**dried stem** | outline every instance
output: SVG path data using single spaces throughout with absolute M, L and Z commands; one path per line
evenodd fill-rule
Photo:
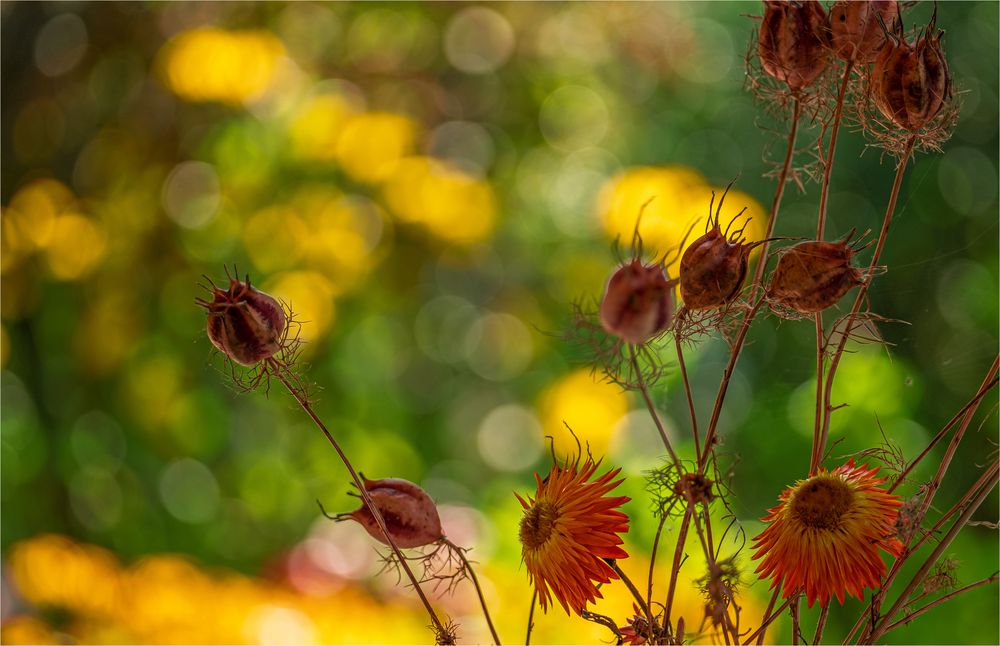
M 679 366 L 683 383 L 691 420 L 692 433 L 694 441 L 695 454 L 697 457 L 701 453 L 696 413 L 691 386 L 687 372 L 683 354 L 681 337 L 675 333 L 674 337 Z
M 825 339 L 822 312 L 816 312 L 815 317 L 816 355 L 816 386 L 813 442 L 808 476 L 813 477 L 823 459 L 822 453 L 817 453 L 820 449 L 820 439 L 823 416 L 823 391 L 824 373 Z
M 767 627 L 776 619 L 798 598 L 796 597 L 790 597 L 778 608 L 764 618 L 760 627 L 753 633 L 744 640 L 743 645 L 747 646 L 757 639 L 758 643 L 762 643 Z
M 938 606 L 964 593 L 976 588 L 996 582 L 1000 579 L 1000 573 L 995 573 L 990 576 L 963 587 L 939 598 L 906 615 L 901 619 L 889 625 L 884 632 L 888 632 L 908 623 L 917 617 Z
M 634 584 L 631 580 L 614 560 L 611 560 L 610 565 L 615 572 L 623 582 L 628 589 L 646 617 L 650 631 L 653 631 L 655 626 L 655 619 L 648 604 Z
M 268 364 L 271 372 L 287 389 L 300 406 L 323 433 L 342 461 L 352 478 L 366 506 L 371 512 L 381 531 L 424 606 L 437 632 L 446 633 L 445 629 L 419 584 L 418 580 L 407 563 L 407 559 L 402 553 L 389 532 L 381 512 L 370 496 L 361 479 L 339 444 L 313 409 L 309 400 L 305 397 L 300 389 L 296 388 L 288 378 L 285 366 L 274 359 L 269 357 Z
M 499 638 L 491 618 L 486 601 L 476 574 L 470 563 L 465 555 L 465 550 L 451 542 L 448 538 L 442 540 L 460 559 L 475 588 L 490 631 L 496 645 L 501 646 L 501 642 Z
M 782 610 L 780 609 L 772 616 L 772 611 L 777 600 L 780 594 L 781 586 L 776 586 L 766 609 L 762 616 L 762 625 L 755 634 L 757 637 L 757 642 L 758 646 L 762 645 L 766 632 L 766 628 L 775 617 L 779 616 Z M 747 644 L 753 639 L 753 635 L 744 643 Z
M 525 646 L 529 646 L 531 634 L 533 627 L 533 616 L 537 600 L 537 588 L 533 588 L 533 591 L 529 609 L 529 613 L 527 623 L 525 641 Z
M 635 344 L 629 344 L 630 359 L 636 376 L 636 384 L 643 397 L 649 412 L 660 435 L 665 447 L 673 462 L 679 476 L 683 476 L 683 469 L 679 459 L 672 446 L 667 435 L 665 428 L 654 405 L 647 385 L 640 369 Z
M 684 550 L 689 525 L 694 511 L 692 505 L 688 504 L 686 508 L 685 513 L 679 530 L 672 563 L 670 580 L 668 584 L 668 588 L 665 607 L 665 614 L 664 625 L 670 625 L 673 602 Z
M 651 552 L 647 581 L 647 594 L 646 598 L 647 606 L 652 606 L 653 582 L 656 559 L 660 540 L 667 517 L 667 513 L 661 513 L 655 534 Z
M 797 646 L 799 643 L 801 629 L 800 625 L 799 606 L 800 596 L 796 593 L 790 606 L 790 613 L 792 620 L 792 645 Z
M 821 190 L 816 240 L 822 240 L 824 235 L 830 184 L 838 134 L 842 118 L 844 98 L 854 65 L 854 61 L 848 61 L 843 74 L 836 102 L 831 131 L 828 155 L 824 161 L 824 173 Z
M 822 606 L 817 625 L 812 642 L 816 646 L 820 645 L 825 627 L 829 612 L 829 602 Z

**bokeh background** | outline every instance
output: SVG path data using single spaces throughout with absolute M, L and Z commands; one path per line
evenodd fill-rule
M 566 341 L 572 302 L 594 303 L 616 261 L 610 243 L 631 231 L 640 205 L 654 195 L 643 223 L 648 247 L 664 254 L 707 209 L 711 190 L 739 176 L 726 215 L 748 206 L 758 233 L 773 195 L 769 161 L 781 155 L 783 128 L 744 90 L 744 58 L 760 5 L 749 3 L 533 4 L 87 3 L 2 3 L 2 329 L 2 635 L 4 642 L 169 643 L 404 643 L 431 638 L 414 595 L 381 569 L 373 542 L 359 526 L 322 519 L 316 501 L 333 510 L 352 510 L 347 474 L 323 439 L 283 392 L 239 394 L 204 335 L 204 314 L 193 303 L 202 273 L 219 281 L 234 263 L 264 289 L 290 302 L 302 319 L 308 377 L 318 385 L 317 407 L 360 469 L 371 477 L 403 477 L 422 484 L 439 503 L 449 537 L 471 550 L 504 641 L 522 641 L 531 592 L 520 559 L 514 491 L 527 492 L 550 461 L 544 435 L 566 450 L 565 421 L 609 465 L 623 466 L 632 522 L 625 571 L 644 581 L 655 524 L 642 476 L 662 449 L 639 400 L 592 376 L 586 349 Z M 856 347 L 840 371 L 833 463 L 882 441 L 878 426 L 910 457 L 973 393 L 997 351 L 998 4 L 948 2 L 937 7 L 948 59 L 965 108 L 944 155 L 919 155 L 907 175 L 884 261 L 891 268 L 871 289 L 872 310 L 909 323 L 882 327 L 891 348 Z M 733 511 L 751 537 L 780 491 L 807 470 L 812 425 L 813 325 L 761 316 L 734 377 L 721 427 L 726 464 L 733 465 Z M 834 176 L 828 234 L 879 227 L 894 166 L 856 132 L 844 130 Z M 990 585 L 887 637 L 899 643 L 998 642 L 997 589 Z M 934 506 L 943 511 L 966 489 L 996 446 L 996 417 L 980 417 Z M 978 525 L 965 530 L 952 547 L 962 585 L 998 570 L 997 531 Z M 706 411 L 726 360 L 726 346 L 715 338 L 688 352 L 695 395 Z M 609 637 L 601 627 L 554 613 L 536 616 L 535 641 L 595 642 Z M 488 639 L 474 595 L 464 583 L 435 602 L 458 623 L 464 642 Z M 672 370 L 656 386 L 657 401 L 683 455 L 692 454 L 682 394 Z M 817 186 L 787 192 L 777 232 L 808 236 L 814 228 Z M 691 632 L 703 615 L 695 548 L 681 578 L 680 609 Z M 768 596 L 744 553 L 744 621 L 751 626 Z M 621 585 L 609 585 L 599 609 L 623 623 L 632 606 Z M 854 600 L 832 612 L 827 636 L 842 635 L 862 606 Z M 907 25 L 926 23 L 931 7 L 908 9 Z M 995 493 L 975 518 L 996 521 Z M 805 149 L 818 133 L 815 126 L 799 139 Z M 788 641 L 787 620 L 771 636 Z

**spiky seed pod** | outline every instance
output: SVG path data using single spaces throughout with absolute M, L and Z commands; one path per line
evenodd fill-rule
M 798 0 L 784 1 L 766 0 L 764 15 L 758 37 L 758 50 L 764 70 L 773 77 L 788 84 L 791 91 L 798 91 L 806 87 L 822 73 L 829 61 L 829 27 L 826 15 L 821 4 L 816 0 Z
M 951 95 L 951 78 L 941 44 L 944 32 L 936 29 L 933 20 L 920 38 L 913 44 L 907 43 L 901 36 L 892 35 L 881 50 L 874 64 L 872 75 L 872 92 L 876 105 L 883 115 L 905 130 L 917 132 L 940 112 Z
M 214 346 L 234 362 L 246 366 L 251 366 L 269 358 L 281 350 L 287 322 L 287 318 L 281 304 L 273 297 L 253 287 L 248 276 L 244 282 L 231 277 L 229 288 L 224 290 L 212 284 L 212 300 L 196 299 L 196 303 L 208 311 L 207 334 Z
M 365 489 L 380 512 L 388 530 L 397 547 L 410 548 L 431 544 L 441 539 L 443 535 L 440 519 L 436 506 L 427 493 L 417 485 L 406 480 L 395 478 L 372 480 L 364 478 Z M 352 512 L 339 514 L 335 517 L 338 521 L 353 520 L 359 523 L 375 539 L 387 545 L 389 544 L 368 506 L 364 504 Z
M 673 283 L 666 278 L 662 264 L 645 265 L 637 258 L 619 267 L 609 280 L 600 307 L 600 317 L 602 325 L 606 331 L 619 337 L 629 343 L 642 344 L 669 328 L 673 319 Z
M 873 63 L 886 40 L 885 29 L 894 30 L 899 26 L 899 8 L 897 0 L 838 0 L 830 10 L 831 42 L 833 50 L 841 59 L 861 64 Z M 881 16 L 882 24 L 878 23 Z
M 793 246 L 782 254 L 772 275 L 767 294 L 768 301 L 772 304 L 787 307 L 804 314 L 810 314 L 822 311 L 836 303 L 847 291 L 863 282 L 863 272 L 850 264 L 855 250 L 848 245 L 849 237 L 837 242 L 807 241 Z

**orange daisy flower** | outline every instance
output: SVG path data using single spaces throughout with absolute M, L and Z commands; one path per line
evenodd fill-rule
M 621 469 L 614 469 L 590 482 L 599 464 L 589 458 L 581 465 L 579 460 L 561 465 L 555 463 L 544 480 L 536 473 L 537 488 L 535 496 L 526 499 L 515 493 L 525 511 L 519 529 L 523 558 L 530 580 L 536 588 L 542 610 L 547 611 L 551 592 L 566 611 L 580 614 L 586 604 L 603 597 L 594 583 L 606 583 L 619 578 L 614 571 L 603 559 L 620 559 L 629 556 L 620 546 L 624 539 L 617 534 L 628 532 L 628 516 L 615 508 L 629 501 L 628 497 L 606 495 L 624 480 L 614 480 Z
M 754 539 L 754 559 L 763 559 L 756 571 L 764 578 L 772 577 L 772 589 L 783 583 L 785 599 L 798 591 L 804 591 L 810 608 L 818 598 L 824 607 L 834 595 L 842 605 L 846 593 L 863 600 L 863 588 L 877 589 L 887 569 L 878 549 L 899 557 L 903 545 L 893 537 L 893 527 L 902 503 L 899 498 L 878 487 L 886 478 L 876 478 L 877 468 L 856 467 L 852 460 L 830 472 L 823 470 L 807 480 L 801 480 L 781 494 L 779 503 L 763 520 L 770 525 Z

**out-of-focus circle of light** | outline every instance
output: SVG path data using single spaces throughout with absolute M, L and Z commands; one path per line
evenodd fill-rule
M 305 544 L 312 560 L 321 568 L 334 575 L 348 579 L 362 579 L 369 575 L 376 563 L 378 554 L 371 548 L 371 538 L 360 526 L 352 522 L 332 522 L 321 516 L 313 525 L 308 539 Z
M 486 74 L 495 71 L 508 60 L 513 51 L 515 43 L 515 35 L 512 27 L 505 17 L 492 9 L 481 7 L 471 7 L 461 11 L 453 16 L 447 25 L 444 38 L 444 48 L 447 59 L 457 69 L 470 74 Z
M 69 443 L 74 457 L 80 466 L 92 466 L 108 472 L 115 472 L 121 465 L 127 449 L 127 442 L 121 427 L 115 419 L 100 410 L 93 410 L 79 417 L 70 431 Z
M 179 164 L 171 171 L 164 183 L 162 193 L 162 202 L 167 215 L 181 226 L 190 229 L 198 229 L 203 227 L 215 217 L 221 200 L 220 181 L 217 173 L 212 165 L 199 161 L 187 161 Z
M 533 357 L 534 349 L 530 331 L 517 317 L 506 313 L 486 313 L 477 319 L 469 329 L 463 341 L 466 361 L 475 372 L 486 379 L 500 382 L 512 379 L 525 370 Z
M 161 499 L 170 514 L 182 522 L 194 524 L 204 523 L 214 518 L 219 509 L 220 495 L 219 486 L 212 472 L 202 463 L 191 458 L 183 458 L 168 465 L 161 475 L 159 483 L 159 491 Z
M 104 233 L 92 219 L 76 214 L 66 214 L 57 218 L 54 224 L 54 231 L 46 252 L 46 259 L 50 272 L 56 279 L 69 281 L 79 279 L 92 270 L 104 255 L 106 245 Z
M 595 14 L 587 4 L 570 5 L 564 10 L 554 14 L 545 20 L 538 29 L 535 41 L 535 49 L 552 64 L 559 66 L 569 65 L 591 67 L 608 59 L 610 53 L 609 40 Z
M 968 216 L 978 215 L 993 203 L 997 195 L 997 172 L 994 163 L 978 149 L 970 147 L 952 148 L 939 162 L 937 175 L 938 183 L 941 193 L 950 208 L 962 214 Z
M 335 159 L 350 177 L 361 182 L 377 183 L 386 179 L 392 174 L 401 160 L 415 148 L 417 124 L 406 116 L 391 113 L 377 112 L 360 114 L 349 118 L 345 121 L 338 137 L 335 152 Z
M 608 450 L 608 454 L 613 463 L 632 473 L 639 473 L 650 468 L 650 456 L 663 454 L 665 449 L 662 439 L 647 410 L 643 408 L 630 411 L 618 421 L 614 428 Z M 676 447 L 677 435 L 672 419 L 661 411 L 660 416 L 672 445 Z
M 86 27 L 81 17 L 71 13 L 64 13 L 52 18 L 42 27 L 35 41 L 34 55 L 36 67 L 44 74 L 50 77 L 60 76 L 70 71 L 82 60 L 88 45 L 88 36 Z
M 12 245 L 28 250 L 43 248 L 51 241 L 57 217 L 72 207 L 76 198 L 70 189 L 60 182 L 50 178 L 42 178 L 30 182 L 18 190 L 11 199 L 9 206 L 4 212 L 3 217 L 12 230 L 5 229 L 4 234 L 6 238 L 13 238 Z
M 423 305 L 414 320 L 414 334 L 418 347 L 427 356 L 440 362 L 455 363 L 464 359 L 464 349 L 454 340 L 464 338 L 478 319 L 478 311 L 469 301 L 458 297 L 445 295 L 435 298 Z
M 317 640 L 315 626 L 308 616 L 298 610 L 288 607 L 273 605 L 263 605 L 255 609 L 246 620 L 245 631 L 247 637 L 251 643 L 258 643 L 264 646 L 282 646 L 288 644 L 314 644 Z
M 243 239 L 246 250 L 255 267 L 262 272 L 269 273 L 294 267 L 302 256 L 304 247 L 310 235 L 304 223 L 294 210 L 284 205 L 277 205 L 262 210 L 252 215 L 243 228 Z
M 292 153 L 301 159 L 320 161 L 333 161 L 336 156 L 336 143 L 347 120 L 356 113 L 356 107 L 350 99 L 337 93 L 321 93 L 308 99 L 298 108 L 289 125 Z
M 590 214 L 600 189 L 611 175 L 619 171 L 621 167 L 620 162 L 609 151 L 599 148 L 587 148 L 569 155 L 565 158 L 555 178 L 547 184 L 547 201 L 550 215 L 561 232 L 572 237 L 587 238 L 592 236 L 599 224 Z
M 697 54 L 684 56 L 682 64 L 673 65 L 674 70 L 686 80 L 694 83 L 707 84 L 718 83 L 728 75 L 732 67 L 734 58 L 734 46 L 728 30 L 717 22 L 706 18 L 698 18 L 688 22 L 688 29 L 699 36 L 695 40 Z
M 475 546 L 477 558 L 488 559 L 493 554 L 496 543 L 491 521 L 480 511 L 476 508 L 464 505 L 440 504 L 438 509 L 444 534 L 459 546 Z
M 480 457 L 489 466 L 500 471 L 519 471 L 532 465 L 542 453 L 543 447 L 541 439 L 543 434 L 542 425 L 533 412 L 517 404 L 505 404 L 490 411 L 482 421 L 477 432 L 477 441 Z
M 77 519 L 90 530 L 105 531 L 117 525 L 121 518 L 123 506 L 123 496 L 121 488 L 116 480 L 109 472 L 91 467 L 87 467 L 73 474 L 68 483 L 71 507 Z
M 480 124 L 462 121 L 452 121 L 441 124 L 431 132 L 429 140 L 429 151 L 432 156 L 446 161 L 465 172 L 478 177 L 484 176 L 493 162 L 495 151 L 494 143 L 488 131 Z
M 296 320 L 302 321 L 301 328 L 302 339 L 306 341 L 314 341 L 323 337 L 333 322 L 335 313 L 334 296 L 334 289 L 331 283 L 323 274 L 313 271 L 295 271 L 276 275 L 268 281 L 266 291 L 287 303 L 291 308 Z M 307 343 L 303 350 L 308 352 L 310 347 L 316 346 Z
M 543 423 L 544 434 L 552 436 L 557 456 L 576 456 L 578 449 L 577 440 L 584 453 L 589 447 L 596 456 L 605 455 L 614 426 L 628 410 L 628 397 L 619 386 L 607 382 L 587 368 L 581 368 L 557 380 L 544 391 L 539 402 L 539 415 Z
M 593 89 L 579 85 L 566 85 L 555 90 L 546 97 L 541 106 L 539 113 L 539 124 L 543 135 L 549 144 L 558 150 L 569 152 L 596 145 L 603 139 L 609 128 L 610 113 L 605 100 Z

